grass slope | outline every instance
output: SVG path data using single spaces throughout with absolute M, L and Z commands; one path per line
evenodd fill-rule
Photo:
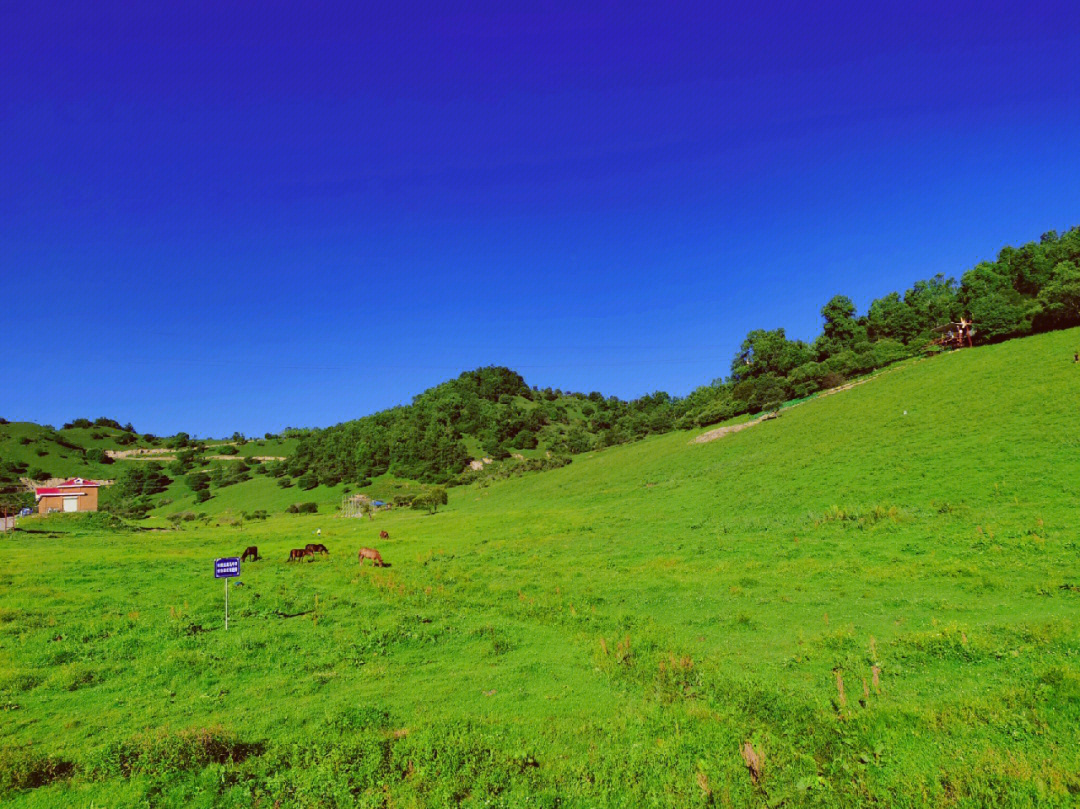
M 1080 796 L 1080 565 L 1077 529 L 1080 370 L 1070 360 L 1080 333 L 1076 329 L 906 364 L 854 389 L 789 409 L 780 418 L 699 446 L 679 432 L 581 457 L 564 469 L 452 490 L 450 506 L 433 516 L 399 510 L 370 521 L 280 516 L 244 527 L 132 533 L 109 528 L 106 516 L 33 519 L 3 545 L 0 599 L 0 785 L 10 806 L 100 805 L 217 806 L 671 805 L 792 806 L 1072 806 Z M 230 630 L 221 628 L 222 586 L 210 578 L 210 561 L 257 543 L 266 561 L 244 565 L 244 587 L 233 589 Z M 286 564 L 287 550 L 313 540 L 317 528 L 333 555 L 310 563 Z M 378 546 L 392 567 L 357 569 L 359 545 Z M 755 783 L 739 751 L 748 741 L 763 763 Z
M 56 477 L 79 476 L 98 478 L 111 478 L 115 473 L 114 466 L 87 461 L 83 451 L 92 446 L 113 447 L 106 442 L 82 443 L 81 438 L 88 438 L 90 431 L 71 430 L 58 432 L 39 425 L 27 422 L 14 422 L 0 425 L 0 460 L 15 463 L 26 463 L 28 470 L 41 469 Z M 85 431 L 87 436 L 71 435 Z M 104 429 L 97 429 L 102 433 L 109 432 Z

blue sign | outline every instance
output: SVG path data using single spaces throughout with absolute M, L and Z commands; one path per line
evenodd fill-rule
M 216 559 L 214 563 L 214 572 L 215 578 L 223 578 L 238 577 L 240 574 L 240 559 L 235 556 L 230 558 L 224 558 Z

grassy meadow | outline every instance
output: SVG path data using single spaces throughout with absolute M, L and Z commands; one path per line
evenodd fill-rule
M 260 498 L 309 499 L 261 477 L 234 488 L 235 508 L 276 511 L 267 521 L 166 530 L 163 518 L 124 527 L 104 514 L 32 518 L 0 544 L 0 801 L 11 807 L 229 806 L 1074 806 L 1080 803 L 1080 367 L 1071 362 L 1080 334 L 1074 329 L 902 364 L 853 389 L 784 409 L 781 417 L 703 445 L 682 431 L 579 457 L 566 468 L 450 490 L 450 504 L 433 515 L 400 510 L 361 520 L 280 514 Z M 223 583 L 212 578 L 212 560 L 254 544 L 265 560 L 243 565 L 241 585 L 230 588 L 230 629 L 223 629 Z M 289 565 L 288 550 L 314 541 L 317 529 L 331 556 Z M 389 568 L 357 567 L 359 546 L 379 547 Z

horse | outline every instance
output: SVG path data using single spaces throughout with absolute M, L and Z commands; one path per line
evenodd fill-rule
M 310 543 L 306 545 L 305 550 L 311 552 L 312 554 L 316 553 L 320 553 L 328 555 L 328 550 L 326 546 L 320 543 Z
M 361 567 L 364 560 L 367 559 L 371 559 L 374 565 L 381 567 L 386 566 L 378 550 L 370 548 L 360 548 L 358 555 L 358 561 Z
M 313 556 L 312 552 L 306 548 L 302 549 L 291 549 L 288 561 L 294 561 L 302 559 L 306 556 Z
M 259 559 L 258 550 L 256 546 L 249 546 L 243 553 L 241 557 L 241 561 L 247 561 L 250 557 L 252 561 L 258 561 Z
M 387 540 L 390 538 L 389 533 L 385 530 L 381 530 L 379 536 L 380 539 L 384 539 Z

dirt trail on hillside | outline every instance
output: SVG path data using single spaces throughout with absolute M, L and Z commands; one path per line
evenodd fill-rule
M 161 448 L 141 448 L 129 450 L 107 450 L 106 454 L 114 460 L 139 460 L 160 461 L 164 462 L 177 460 L 176 450 Z M 206 456 L 208 460 L 235 460 L 246 456 L 236 455 L 212 455 Z M 251 456 L 248 458 L 260 461 L 279 461 L 288 459 L 283 456 Z M 228 444 L 220 444 L 214 446 L 223 446 Z
M 721 438 L 727 435 L 756 425 L 760 423 L 778 417 L 773 414 L 766 414 L 746 422 L 713 429 L 694 438 L 688 443 L 695 444 L 707 443 Z M 885 369 L 874 375 L 823 391 L 812 398 L 799 402 L 783 409 L 786 410 L 844 391 L 848 390 L 876 379 L 882 375 L 898 369 Z

